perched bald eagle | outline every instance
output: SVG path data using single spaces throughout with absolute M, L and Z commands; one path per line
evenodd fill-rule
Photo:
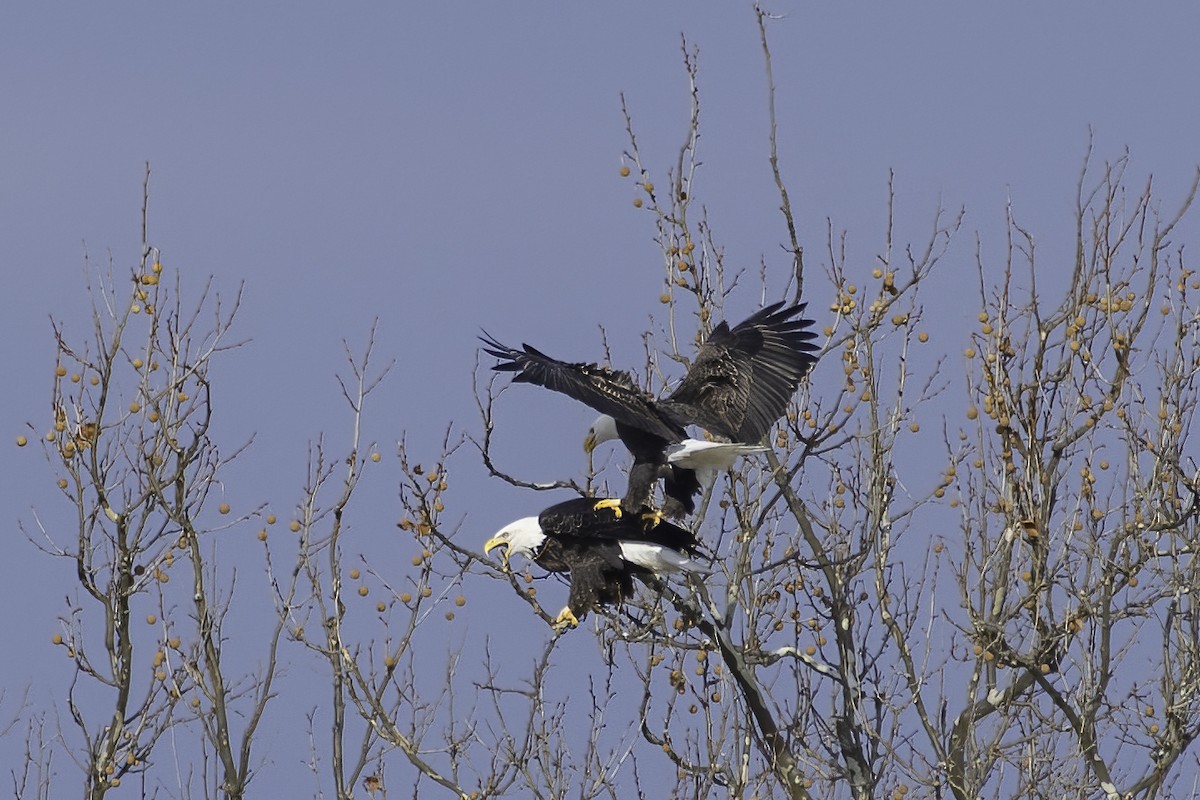
M 576 498 L 547 508 L 538 515 L 518 519 L 503 528 L 484 543 L 485 555 L 497 547 L 504 547 L 503 561 L 506 566 L 513 555 L 523 555 L 550 572 L 570 573 L 569 601 L 555 620 L 556 627 L 566 624 L 574 626 L 590 611 L 604 605 L 619 604 L 633 593 L 633 576 L 700 570 L 694 559 L 696 543 L 694 534 L 653 514 L 623 514 L 613 506 L 598 506 L 595 498 Z
M 805 304 L 785 306 L 782 302 L 767 306 L 731 329 L 724 320 L 709 334 L 680 384 L 666 397 L 658 401 L 637 386 L 629 374 L 587 363 L 559 362 L 527 344 L 520 350 L 508 347 L 486 334 L 482 338 L 485 352 L 502 360 L 492 369 L 517 373 L 512 381 L 533 383 L 573 397 L 613 419 L 615 433 L 634 456 L 627 491 L 619 507 L 634 512 L 650 504 L 657 478 L 664 477 L 665 511 L 674 517 L 694 510 L 694 496 L 701 488 L 694 468 L 671 458 L 672 446 L 702 444 L 687 438 L 686 425 L 697 425 L 732 443 L 758 444 L 783 413 L 802 379 L 818 358 L 810 321 L 801 317 Z M 595 427 L 584 448 L 594 447 L 607 433 Z M 711 451 L 731 463 L 737 451 Z

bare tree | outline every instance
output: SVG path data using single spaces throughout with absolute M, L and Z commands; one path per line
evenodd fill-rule
M 552 627 L 559 583 L 535 568 L 488 561 L 461 527 L 471 502 L 450 489 L 473 468 L 508 483 L 539 511 L 546 490 L 609 495 L 623 480 L 619 462 L 545 482 L 518 475 L 493 433 L 509 421 L 509 397 L 477 367 L 478 431 L 464 434 L 449 424 L 437 453 L 416 455 L 402 437 L 391 454 L 363 434 L 372 398 L 393 367 L 378 365 L 375 329 L 339 381 L 348 410 L 345 446 L 315 439 L 288 538 L 268 533 L 276 518 L 264 507 L 233 516 L 220 497 L 222 468 L 237 454 L 216 447 L 210 365 L 229 348 L 240 297 L 225 305 L 207 286 L 191 307 L 143 229 L 141 257 L 127 275 L 94 274 L 92 335 L 79 342 L 55 321 L 58 356 L 48 431 L 34 427 L 72 513 L 69 529 L 38 517 L 24 530 L 46 552 L 73 562 L 78 581 L 55 639 L 75 668 L 64 701 L 73 729 L 47 735 L 45 717 L 18 711 L 29 757 L 11 776 L 18 796 L 46 796 L 58 751 L 79 764 L 88 798 L 139 776 L 144 793 L 244 797 L 282 662 L 307 657 L 328 679 L 326 694 L 310 701 L 308 759 L 315 795 L 490 797 L 862 798 L 1193 797 L 1200 707 L 1200 632 L 1194 607 L 1200 479 L 1189 442 L 1197 399 L 1200 277 L 1188 265 L 1182 238 L 1200 178 L 1164 212 L 1150 182 L 1131 191 L 1129 156 L 1099 166 L 1089 151 L 1078 182 L 1073 260 L 1057 271 L 1038 250 L 1035 229 L 1009 210 L 1003 248 L 976 239 L 978 318 L 964 331 L 929 289 L 961 238 L 962 210 L 933 209 L 923 230 L 898 224 L 892 175 L 881 198 L 886 220 L 864 265 L 857 239 L 828 222 L 819 248 L 792 211 L 777 130 L 768 15 L 757 9 L 768 92 L 766 151 L 781 212 L 781 244 L 752 270 L 732 266 L 701 202 L 699 51 L 682 42 L 690 107 L 683 141 L 667 169 L 650 163 L 625 99 L 626 167 L 662 258 L 661 318 L 644 333 L 643 387 L 661 391 L 725 312 L 725 300 L 803 298 L 824 332 L 824 355 L 772 436 L 771 452 L 718 476 L 691 520 L 712 563 L 707 575 L 647 581 L 633 600 L 565 633 Z M 274 603 L 258 673 L 232 678 L 226 665 L 234 591 L 212 531 L 259 522 L 264 564 Z M 386 552 L 352 533 L 368 469 L 386 459 L 395 469 L 397 530 Z M 510 603 L 536 644 L 520 657 L 478 630 L 449 637 L 481 596 Z M 195 773 L 173 783 L 155 771 L 153 756 L 166 731 L 190 736 Z
M 270 698 L 278 635 L 267 645 L 267 667 L 246 690 L 233 687 L 222 666 L 222 622 L 229 609 L 228 598 L 221 600 L 216 570 L 205 563 L 203 542 L 210 532 L 246 521 L 212 523 L 231 512 L 227 503 L 214 504 L 222 468 L 240 452 L 221 453 L 211 434 L 213 407 L 210 368 L 215 358 L 238 344 L 230 338 L 241 295 L 226 305 L 205 286 L 195 306 L 184 306 L 179 275 L 165 269 L 148 233 L 148 168 L 144 188 L 142 250 L 138 263 L 123 276 L 115 267 L 87 273 L 93 301 L 91 338 L 75 341 L 60 322 L 53 323 L 58 351 L 51 401 L 51 428 L 43 438 L 44 452 L 58 474 L 58 486 L 75 513 L 70 535 L 39 519 L 25 531 L 47 553 L 74 561 L 78 587 L 61 619 L 62 633 L 53 637 L 74 664 L 75 674 L 66 695 L 67 710 L 81 740 L 79 749 L 68 751 L 83 773 L 86 796 L 99 799 L 129 776 L 144 775 L 164 731 L 181 724 L 198 722 L 220 766 L 199 778 L 206 791 L 230 797 L 242 797 L 251 772 L 250 753 L 255 729 Z M 247 717 L 239 744 L 231 720 L 234 703 Z
M 959 455 L 965 467 L 950 484 L 959 498 L 963 551 L 954 568 L 967 614 L 961 625 L 970 643 L 971 680 L 956 693 L 965 707 L 946 732 L 949 785 L 958 797 L 974 797 L 992 781 L 1064 796 L 1146 797 L 1194 794 L 1192 782 L 1177 786 L 1182 760 L 1200 726 L 1198 632 L 1190 596 L 1200 577 L 1194 558 L 1199 504 L 1196 464 L 1185 456 L 1198 386 L 1193 278 L 1173 234 L 1195 198 L 1197 181 L 1176 209 L 1163 213 L 1149 183 L 1132 193 L 1127 184 L 1128 155 L 1096 168 L 1089 155 L 1079 178 L 1075 258 L 1069 273 L 1058 278 L 1040 265 L 1035 237 L 1009 213 L 1009 243 L 994 280 L 988 281 L 989 262 L 980 254 L 980 326 L 967 353 L 971 405 Z
M 633 607 L 612 610 L 595 627 L 605 653 L 622 655 L 625 684 L 640 681 L 642 702 L 630 722 L 640 726 L 645 743 L 677 772 L 672 796 L 902 797 L 909 793 L 966 798 L 1044 795 L 1127 797 L 1192 796 L 1198 714 L 1195 613 L 1196 467 L 1184 457 L 1196 390 L 1196 315 L 1188 300 L 1197 283 L 1172 235 L 1191 206 L 1195 184 L 1176 210 L 1162 215 L 1148 186 L 1128 196 L 1125 157 L 1095 173 L 1090 157 L 1080 180 L 1076 264 L 1062 279 L 1037 266 L 1034 236 L 1011 217 L 1001 268 L 994 278 L 979 244 L 980 327 L 968 335 L 966 381 L 948 372 L 930 341 L 953 342 L 952 321 L 928 315 L 921 294 L 961 229 L 963 214 L 939 212 L 916 247 L 897 238 L 889 180 L 886 225 L 874 266 L 865 270 L 848 258 L 848 234 L 827 229 L 823 280 L 807 275 L 806 299 L 832 295 L 829 311 L 826 353 L 777 434 L 765 465 L 748 463 L 716 485 L 694 518 L 701 537 L 714 554 L 713 574 L 685 586 L 652 584 Z M 702 338 L 745 274 L 731 271 L 706 217 L 693 225 L 700 115 L 695 52 L 683 45 L 691 99 L 690 129 L 664 181 L 652 180 L 627 109 L 629 174 L 638 182 L 640 206 L 653 213 L 665 267 L 663 328 L 647 334 L 646 388 L 666 386 L 656 353 L 686 364 L 691 329 Z M 765 287 L 778 274 L 796 290 L 804 279 L 805 257 L 778 160 L 773 112 L 769 139 L 790 265 L 777 273 L 764 262 L 758 275 Z M 489 437 L 480 444 L 492 473 L 523 488 L 551 488 L 509 476 Z M 966 395 L 966 425 L 947 412 L 941 425 L 927 426 L 929 400 L 952 409 Z M 486 432 L 502 413 L 491 390 L 481 401 Z M 772 104 L 774 92 L 764 14 L 759 11 Z M 548 622 L 550 617 L 510 574 L 511 585 Z

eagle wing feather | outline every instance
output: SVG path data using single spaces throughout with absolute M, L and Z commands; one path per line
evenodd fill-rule
M 779 302 L 765 307 L 732 329 L 724 322 L 714 328 L 702 346 L 683 381 L 662 404 L 663 410 L 674 418 L 704 427 L 712 433 L 740 442 L 757 443 L 783 414 L 800 381 L 817 360 L 817 348 L 812 342 L 816 335 L 808 330 L 813 321 L 799 317 L 806 304 L 786 306 Z
M 485 343 L 484 352 L 501 360 L 491 369 L 502 372 L 515 372 L 513 382 L 528 382 L 566 395 L 612 417 L 621 423 L 669 441 L 680 439 L 680 432 L 658 412 L 653 397 L 638 387 L 627 372 L 605 368 L 593 363 L 566 362 L 555 359 L 525 343 L 520 350 L 506 346 L 486 333 L 479 338 Z

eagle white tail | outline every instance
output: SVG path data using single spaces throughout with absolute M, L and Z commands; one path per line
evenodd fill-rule
M 685 554 L 659 544 L 640 542 L 621 541 L 620 545 L 622 558 L 626 561 L 656 573 L 685 571 L 690 572 L 701 571 L 702 567 Z
M 667 452 L 668 462 L 679 467 L 698 470 L 711 469 L 724 469 L 730 467 L 738 457 L 751 454 L 765 452 L 768 448 L 764 446 L 734 443 L 711 442 L 694 439 L 685 439 L 683 442 L 669 446 Z

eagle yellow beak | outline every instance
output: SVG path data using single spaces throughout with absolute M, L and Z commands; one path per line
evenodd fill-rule
M 583 450 L 590 456 L 596 447 L 597 447 L 598 443 L 595 433 L 590 430 L 589 431 L 583 442 Z
M 507 569 L 509 562 L 508 545 L 510 544 L 504 539 L 500 537 L 493 537 L 485 542 L 483 548 L 485 556 L 489 555 L 491 550 L 497 547 L 503 547 L 505 548 L 502 554 L 502 563 Z

